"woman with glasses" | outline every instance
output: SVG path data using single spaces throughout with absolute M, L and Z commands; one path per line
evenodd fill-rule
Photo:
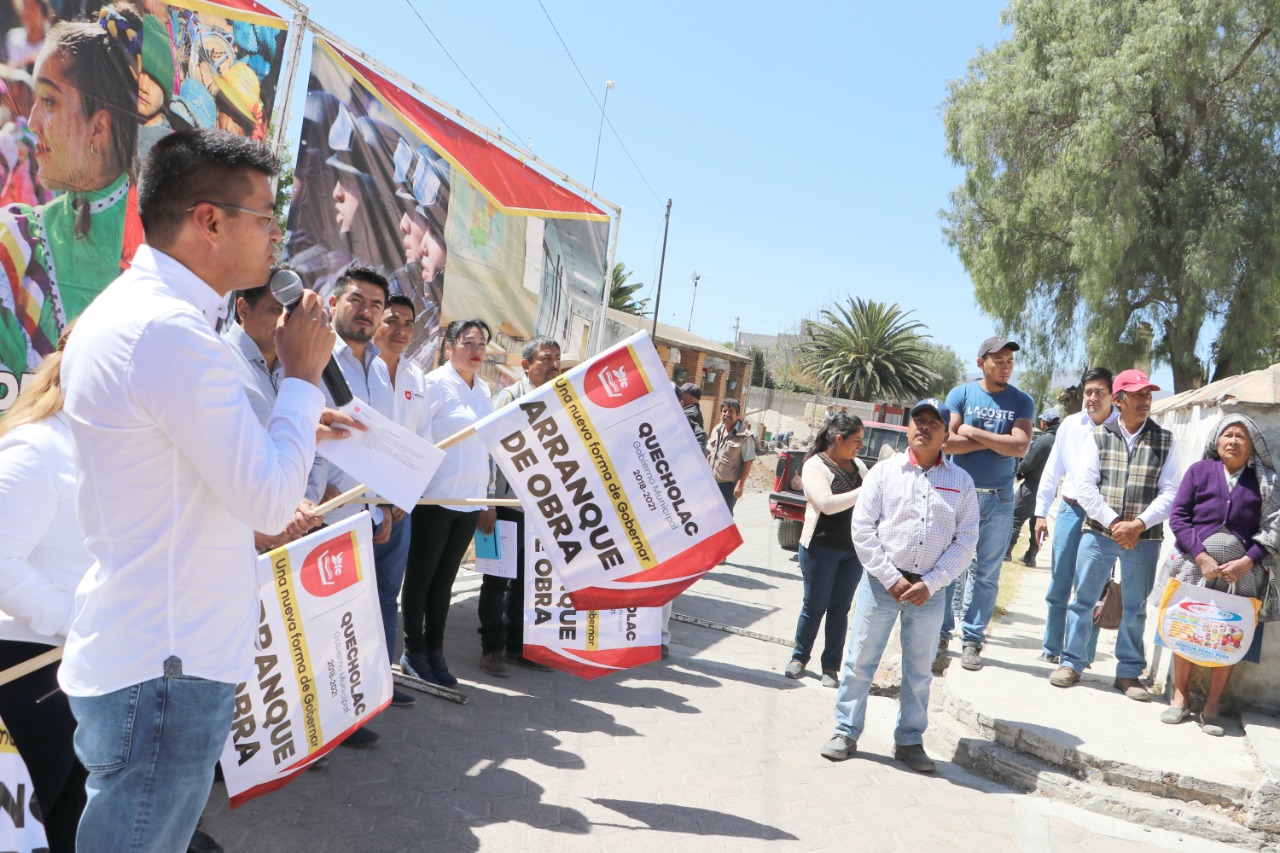
M 863 571 L 851 538 L 851 518 L 868 468 L 856 457 L 863 446 L 864 425 L 859 418 L 840 411 L 818 433 L 802 467 L 802 480 L 807 501 L 804 526 L 800 537 L 799 560 L 804 580 L 804 598 L 797 626 L 792 659 L 783 672 L 787 678 L 798 679 L 803 673 L 825 615 L 825 645 L 821 657 L 822 685 L 831 688 L 838 686 L 851 603 Z
M 492 532 L 496 514 L 494 508 L 465 504 L 417 505 L 412 514 L 411 542 L 401 601 L 405 646 L 401 662 L 402 671 L 426 681 L 450 687 L 458 681 L 449 671 L 443 653 L 445 628 L 456 572 L 478 526 L 484 533 Z M 491 332 L 484 320 L 474 319 L 451 322 L 444 332 L 444 364 L 426 375 L 423 391 L 429 403 L 423 436 L 435 444 L 474 424 L 492 411 L 490 388 L 479 376 Z M 447 449 L 445 458 L 422 496 L 428 499 L 485 499 L 489 490 L 490 466 L 488 455 L 478 436 L 473 435 Z

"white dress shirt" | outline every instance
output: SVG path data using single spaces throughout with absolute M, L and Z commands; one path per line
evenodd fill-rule
M 919 575 L 932 595 L 950 583 L 972 562 L 976 552 L 980 514 L 977 495 L 971 476 L 944 456 L 929 470 L 921 469 L 910 450 L 880 462 L 867 474 L 854 509 L 851 526 L 854 545 L 864 569 L 887 589 L 903 578 L 903 570 Z
M 1077 477 L 1078 501 L 1089 517 L 1108 528 L 1120 516 L 1114 509 L 1107 505 L 1099 490 L 1100 475 L 1100 458 L 1097 444 L 1090 431 L 1090 440 L 1081 444 Z M 1157 482 L 1158 490 L 1157 496 L 1136 518 L 1143 521 L 1147 530 L 1168 520 L 1181 478 L 1181 471 L 1177 459 L 1177 442 L 1172 437 L 1168 456 L 1159 473 Z M 1120 430 L 1131 455 L 1139 433 L 1130 434 L 1125 428 L 1122 421 L 1117 421 Z
M 66 415 L 59 414 L 17 428 L 0 438 L 0 515 L 5 521 L 5 533 L 0 538 L 0 640 L 61 645 L 74 615 L 75 590 L 92 562 L 76 521 L 76 474 L 72 437 Z
M 398 424 L 419 435 L 424 435 L 427 428 L 428 410 L 425 386 L 425 375 L 419 367 L 403 356 L 398 356 L 398 364 L 392 386 L 392 406 L 391 417 Z
M 493 411 L 489 387 L 479 376 L 475 376 L 473 386 L 469 385 L 448 362 L 425 375 L 428 416 L 425 438 L 436 443 L 475 423 Z M 486 498 L 490 476 L 488 452 L 478 436 L 474 434 L 446 449 L 444 460 L 424 491 L 423 498 Z M 481 506 L 445 505 L 452 509 L 465 512 L 481 510 Z
M 180 658 L 184 675 L 235 684 L 251 676 L 259 603 L 253 530 L 282 531 L 300 501 L 315 451 L 315 428 L 325 400 L 317 387 L 296 378 L 283 379 L 269 425 L 263 429 L 246 398 L 229 345 L 212 328 L 224 301 L 211 287 L 174 259 L 146 245 L 139 248 L 130 268 L 97 297 L 81 317 L 65 352 L 61 374 L 65 405 L 76 447 L 79 522 L 94 562 L 77 590 L 76 610 L 58 679 L 69 696 L 101 695 L 165 675 L 166 659 Z
M 1077 465 L 1082 443 L 1086 440 L 1092 440 L 1092 430 L 1095 425 L 1087 411 L 1083 410 L 1064 419 L 1056 434 L 1054 444 L 1045 465 L 1036 495 L 1034 516 L 1047 519 L 1055 495 L 1060 491 L 1062 498 L 1078 501 L 1078 490 L 1073 479 L 1073 472 Z M 1110 423 L 1118 417 L 1118 412 L 1113 408 L 1103 423 Z
M 353 395 L 371 406 L 376 411 L 389 419 L 393 416 L 391 383 L 386 364 L 381 360 L 379 348 L 370 341 L 365 344 L 363 360 L 357 358 L 354 352 L 342 338 L 338 337 L 334 345 L 333 356 Z M 327 482 L 343 493 L 359 485 L 361 481 L 335 465 L 327 463 Z M 325 523 L 332 524 L 352 516 L 365 509 L 367 505 L 359 503 L 349 503 L 325 514 Z M 382 522 L 382 509 L 376 505 L 369 506 L 374 526 Z M 326 387 L 324 392 L 327 406 L 334 406 L 334 402 Z

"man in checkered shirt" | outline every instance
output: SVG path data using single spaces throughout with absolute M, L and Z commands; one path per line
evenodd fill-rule
M 851 521 L 854 546 L 869 578 L 860 585 L 837 699 L 835 735 L 822 747 L 821 755 L 835 762 L 852 757 L 864 725 L 869 690 L 895 621 L 901 619 L 902 670 L 898 720 L 894 736 L 896 758 L 917 772 L 932 773 L 936 767 L 921 745 L 927 721 L 932 662 L 945 608 L 945 596 L 938 594 L 972 562 L 978 541 L 979 503 L 971 476 L 941 455 L 951 415 L 947 405 L 927 398 L 911 409 L 908 431 L 908 451 L 878 463 L 866 478 Z

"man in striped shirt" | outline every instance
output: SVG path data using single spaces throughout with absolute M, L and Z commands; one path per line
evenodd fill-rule
M 872 678 L 884 652 L 895 621 L 901 619 L 902 667 L 899 716 L 895 735 L 895 757 L 917 772 L 928 773 L 936 769 L 921 745 L 927 721 L 932 662 L 945 608 L 945 595 L 938 595 L 970 564 L 976 551 L 980 513 L 977 494 L 971 476 L 941 455 L 947 438 L 950 409 L 935 399 L 925 399 L 912 408 L 908 430 L 908 452 L 880 462 L 867 477 L 852 518 L 853 543 L 868 577 L 857 592 L 848 653 L 844 663 L 836 705 L 836 732 L 820 752 L 834 762 L 852 757 L 862 730 Z

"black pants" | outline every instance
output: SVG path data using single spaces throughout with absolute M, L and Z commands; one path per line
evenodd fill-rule
M 442 650 L 446 622 L 452 594 L 452 587 L 462 559 L 472 539 L 478 522 L 479 511 L 462 512 L 440 506 L 422 505 L 414 508 L 411 517 L 411 541 L 401 600 L 402 613 L 406 652 L 417 653 Z
M 31 776 L 51 851 L 74 851 L 77 826 L 86 801 L 85 784 L 87 773 L 74 754 L 73 739 L 76 723 L 66 697 L 58 688 L 56 677 L 58 666 L 56 662 L 0 687 L 0 715 L 13 738 Z M 0 641 L 0 669 L 6 669 L 48 651 L 51 646 L 27 642 Z
M 496 508 L 497 520 L 517 523 L 517 572 L 515 580 L 486 574 L 482 579 L 478 607 L 482 652 L 489 653 L 504 650 L 514 655 L 521 655 L 523 651 L 524 565 L 524 512 L 518 508 L 505 506 Z
M 1015 491 L 1015 501 L 1014 518 L 1009 546 L 1007 554 L 1012 556 L 1012 551 L 1016 544 L 1022 527 L 1027 526 L 1029 534 L 1028 554 L 1036 554 L 1039 550 L 1035 542 L 1034 533 L 1034 509 L 1038 484 L 1029 484 L 1025 481 L 1020 481 Z

